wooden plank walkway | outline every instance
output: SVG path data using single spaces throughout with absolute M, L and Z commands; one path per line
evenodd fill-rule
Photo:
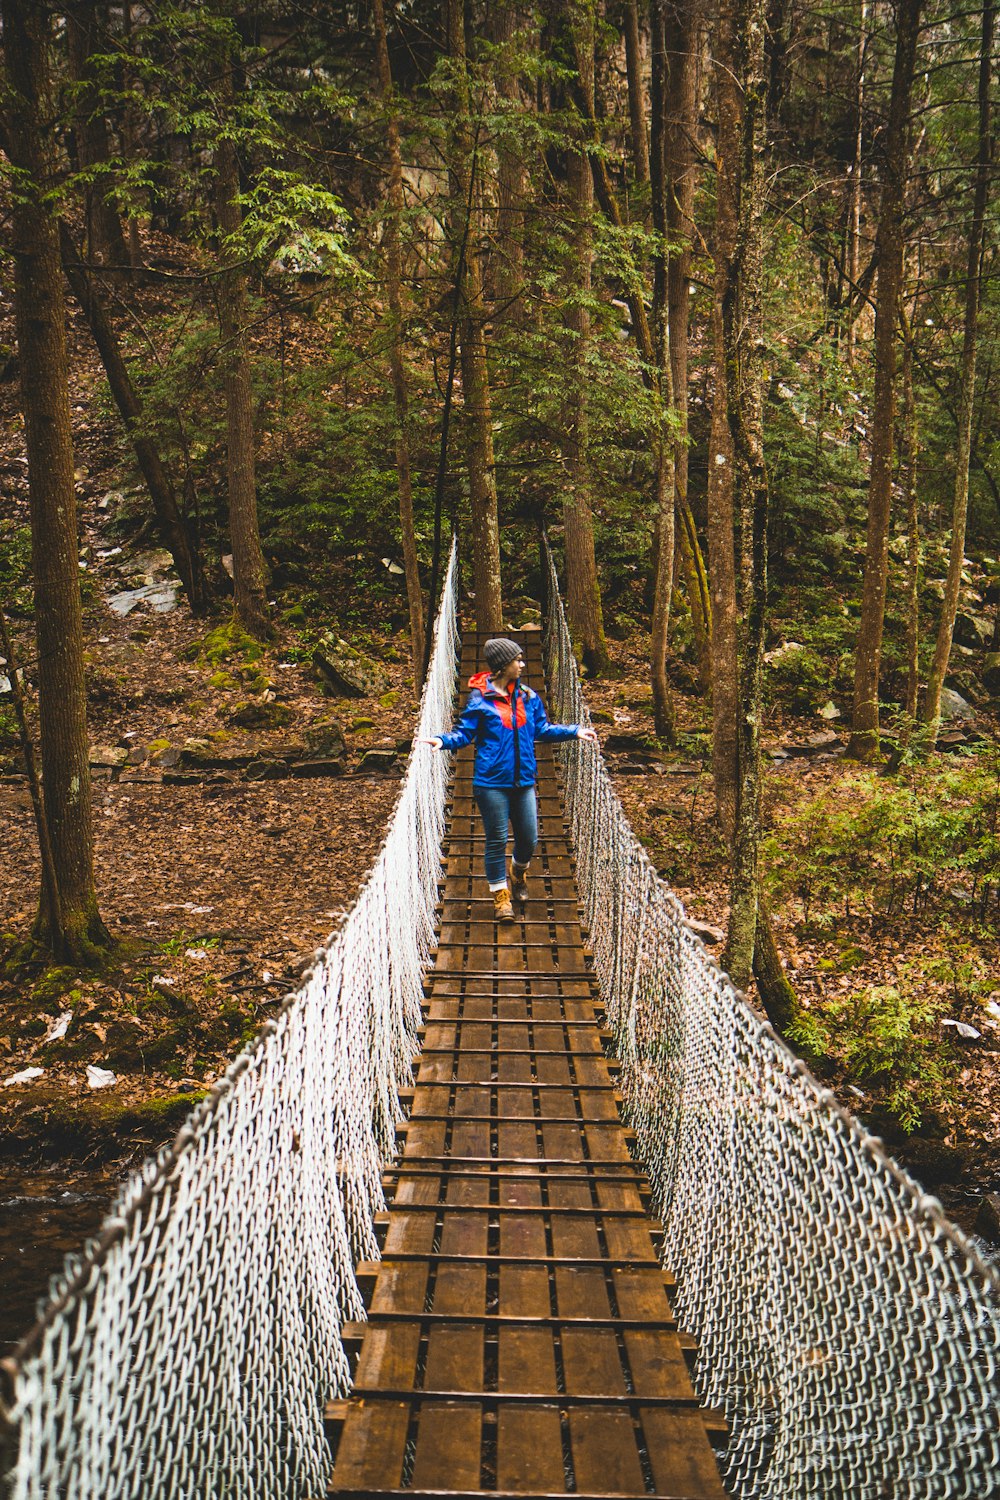
M 648 1189 L 620 1120 L 612 1068 L 604 1054 L 596 987 L 588 968 L 552 748 L 539 745 L 539 841 L 524 911 L 516 923 L 496 926 L 482 871 L 482 832 L 472 793 L 472 747 L 457 757 L 452 794 L 438 953 L 427 982 L 423 1044 L 403 1152 L 388 1176 L 382 1262 L 360 1269 L 370 1320 L 346 1331 L 359 1347 L 353 1395 L 332 1412 L 340 1436 L 329 1494 L 344 1497 L 647 1496 L 684 1500 L 724 1500 L 707 1426 L 689 1381 L 685 1342 L 677 1331 L 646 1208 Z M 525 633 L 526 682 L 542 682 L 541 637 Z M 462 683 L 479 667 L 479 637 L 463 638 Z

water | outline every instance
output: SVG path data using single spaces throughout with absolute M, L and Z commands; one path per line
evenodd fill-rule
M 97 1168 L 64 1163 L 27 1172 L 19 1169 L 0 1170 L 0 1357 L 9 1355 L 21 1337 L 36 1320 L 39 1300 L 47 1296 L 51 1276 L 61 1268 L 66 1254 L 80 1250 L 87 1239 L 97 1230 L 127 1170 L 121 1163 Z

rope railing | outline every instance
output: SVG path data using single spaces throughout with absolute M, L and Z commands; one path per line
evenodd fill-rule
M 1000 1496 L 1000 1278 L 944 1213 L 810 1074 L 738 992 L 688 927 L 682 905 L 661 880 L 635 836 L 599 756 L 572 756 L 564 765 L 567 810 L 576 845 L 577 876 L 591 934 L 595 964 L 622 1068 L 622 1091 L 665 1230 L 663 1256 L 677 1277 L 677 1321 L 697 1339 L 696 1387 L 703 1402 L 725 1409 L 731 1436 L 721 1463 L 726 1486 L 742 1500 L 917 1500 Z M 546 653 L 554 718 L 589 723 L 551 554 Z
M 423 975 L 433 943 L 448 767 L 446 757 L 412 756 L 384 845 L 348 919 L 277 1014 L 234 1061 L 167 1148 L 126 1184 L 100 1232 L 54 1281 L 48 1304 L 8 1365 L 8 1418 L 18 1445 L 9 1487 L 15 1500 L 205 1500 L 211 1496 L 290 1500 L 325 1493 L 329 1462 L 323 1427 L 324 1403 L 350 1388 L 349 1367 L 339 1334 L 343 1321 L 365 1317 L 353 1266 L 378 1255 L 372 1216 L 385 1207 L 380 1176 L 402 1114 L 398 1090 L 411 1081 Z M 453 546 L 417 732 L 436 735 L 450 723 L 457 673 L 457 557 Z

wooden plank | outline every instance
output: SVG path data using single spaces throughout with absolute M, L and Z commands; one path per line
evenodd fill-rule
M 404 1402 L 380 1402 L 369 1407 L 362 1403 L 350 1403 L 337 1449 L 336 1467 L 330 1488 L 334 1492 L 345 1490 L 365 1492 L 379 1488 L 393 1488 L 400 1485 L 410 1418 L 410 1405 Z
M 420 1411 L 413 1470 L 410 1482 L 414 1490 L 427 1489 L 479 1489 L 481 1466 L 480 1456 L 482 1423 L 481 1408 L 453 1403 L 427 1403 Z

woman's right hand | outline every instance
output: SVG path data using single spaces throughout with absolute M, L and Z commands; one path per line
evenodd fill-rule
M 442 741 L 440 737 L 436 737 L 416 736 L 416 744 L 423 744 L 428 746 L 435 751 L 440 751 L 442 748 Z

